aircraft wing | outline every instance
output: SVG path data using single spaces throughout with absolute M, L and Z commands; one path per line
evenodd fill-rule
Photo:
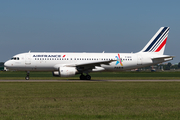
M 67 67 L 78 67 L 76 68 L 83 71 L 90 70 L 94 69 L 99 66 L 100 68 L 102 64 L 107 65 L 108 65 L 112 62 L 117 60 L 105 60 L 107 61 L 102 61 L 90 62 L 78 64 L 76 64 L 64 65 Z

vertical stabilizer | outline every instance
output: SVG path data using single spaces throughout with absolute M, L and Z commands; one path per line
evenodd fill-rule
M 156 53 L 162 55 L 164 54 L 165 47 L 169 31 L 170 28 L 168 27 L 161 27 L 157 32 L 146 45 L 140 52 L 147 52 Z

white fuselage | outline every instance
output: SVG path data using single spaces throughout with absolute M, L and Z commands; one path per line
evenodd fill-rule
M 95 67 L 92 71 L 100 71 L 105 70 L 120 71 L 125 70 L 138 68 L 140 67 L 147 66 L 161 62 L 164 62 L 164 60 L 158 61 L 153 61 L 151 58 L 151 54 L 145 55 L 140 54 L 140 53 L 47 53 L 34 52 L 30 53 L 24 53 L 16 55 L 10 60 L 5 63 L 5 66 L 10 69 L 14 70 L 27 71 L 53 71 L 58 69 L 58 67 L 71 66 L 77 66 L 83 64 L 99 63 L 100 62 L 113 60 L 108 64 L 102 64 L 99 66 Z M 120 57 L 122 65 L 119 63 L 117 63 L 118 59 L 118 57 L 117 59 L 118 54 L 120 55 Z

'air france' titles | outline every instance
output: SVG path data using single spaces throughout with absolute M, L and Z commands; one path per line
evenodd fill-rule
M 33 55 L 33 57 L 61 57 L 61 55 Z

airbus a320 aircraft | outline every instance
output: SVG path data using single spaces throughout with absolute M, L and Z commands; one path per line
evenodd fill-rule
M 53 76 L 64 77 L 68 77 L 73 76 L 77 74 L 81 74 L 80 77 L 81 80 L 90 80 L 91 78 L 92 77 L 88 74 L 91 72 L 98 71 L 122 71 L 127 70 L 149 66 L 160 63 L 168 61 L 173 59 L 174 56 L 167 55 L 163 55 L 169 31 L 169 27 L 161 27 L 157 32 L 140 52 L 134 53 L 63 53 L 59 52 L 55 53 L 45 52 L 33 52 L 23 53 L 15 55 L 12 59 L 5 62 L 5 66 L 8 69 L 22 71 L 27 71 L 27 75 L 25 78 L 27 81 L 29 78 L 29 72 L 32 71 L 52 71 Z

